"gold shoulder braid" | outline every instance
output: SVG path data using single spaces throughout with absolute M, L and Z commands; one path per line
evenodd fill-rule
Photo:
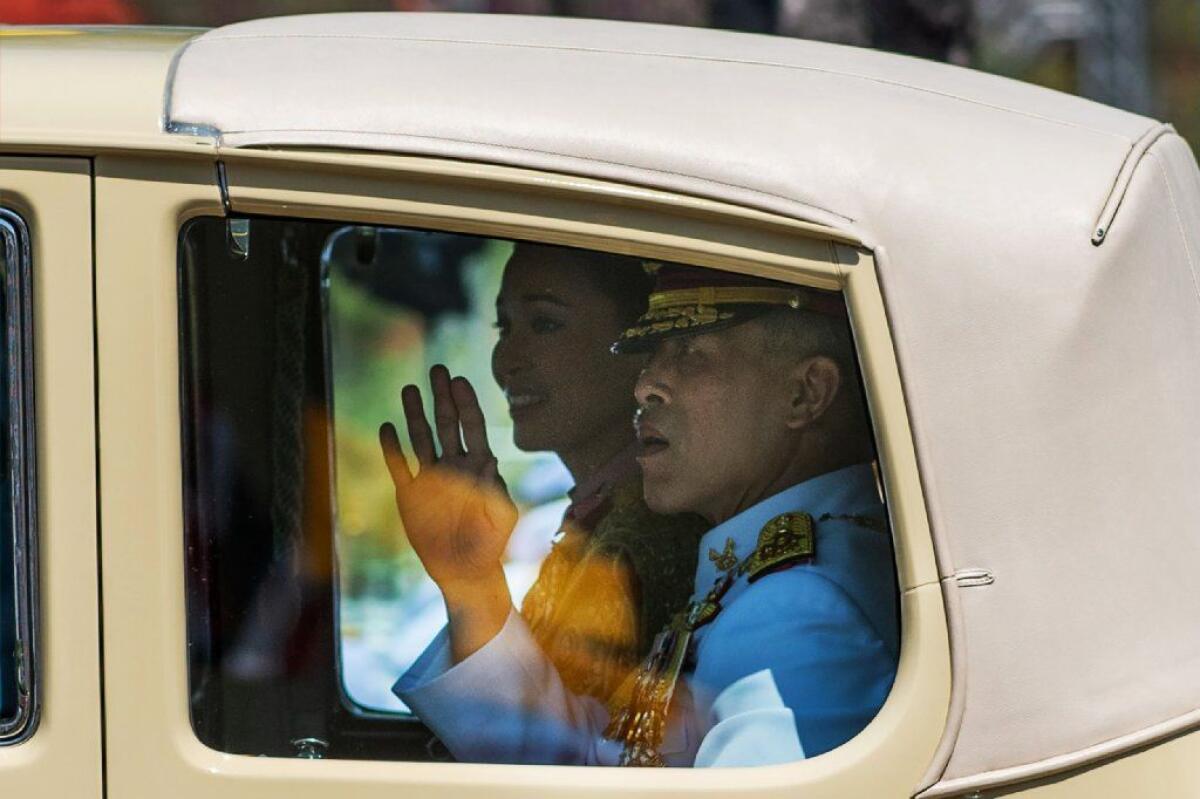
M 799 559 L 813 557 L 815 544 L 812 517 L 806 513 L 787 513 L 774 518 L 762 528 L 755 549 L 748 558 L 739 565 L 738 572 L 747 574 L 750 583 L 777 567 L 794 564 Z
M 733 541 L 728 539 L 723 552 L 710 551 L 709 557 L 723 572 L 703 600 L 692 602 L 684 612 L 678 613 L 656 638 L 649 654 L 634 677 L 629 693 L 629 701 L 614 714 L 605 732 L 606 737 L 623 743 L 619 766 L 660 767 L 666 765 L 659 751 L 665 734 L 672 697 L 688 656 L 693 632 L 715 619 L 722 609 L 721 600 L 740 576 L 746 575 L 749 583 L 776 569 L 812 560 L 815 554 L 814 524 L 811 515 L 801 512 L 781 514 L 771 520 L 761 529 L 755 549 L 740 564 L 736 560 Z

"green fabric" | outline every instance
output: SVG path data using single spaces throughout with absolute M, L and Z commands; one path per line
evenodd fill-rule
M 674 614 L 684 609 L 693 593 L 700 539 L 710 526 L 705 520 L 694 514 L 659 515 L 651 511 L 644 502 L 640 475 L 619 485 L 614 489 L 611 508 L 598 522 L 590 538 L 587 549 L 628 563 L 635 578 L 638 595 L 638 658 L 642 657 L 648 652 L 656 634 L 666 626 Z

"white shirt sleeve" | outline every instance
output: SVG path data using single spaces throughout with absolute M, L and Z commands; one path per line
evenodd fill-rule
M 619 744 L 601 737 L 609 717 L 603 705 L 594 698 L 572 694 L 564 685 L 554 667 L 537 644 L 521 616 L 513 610 L 499 633 L 483 647 L 456 665 L 451 663 L 448 637 L 444 629 L 408 671 L 394 684 L 393 691 L 433 730 L 456 758 L 466 762 L 540 764 L 615 765 L 620 752 Z
M 785 706 L 770 670 L 765 669 L 742 678 L 725 688 L 717 697 L 712 706 L 713 725 L 702 740 L 694 762 L 695 767 L 721 767 L 766 765 L 804 760 L 805 755 L 797 733 L 793 712 Z

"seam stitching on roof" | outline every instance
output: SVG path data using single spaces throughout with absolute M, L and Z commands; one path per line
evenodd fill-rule
M 1200 301 L 1200 285 L 1198 281 L 1196 269 L 1183 220 L 1170 183 L 1170 178 L 1160 158 L 1154 152 L 1147 152 L 1147 156 L 1152 157 L 1163 179 L 1171 206 L 1175 216 L 1187 258 L 1195 295 Z
M 1157 744 L 1176 736 L 1200 731 L 1200 710 L 1190 710 L 1131 733 L 1103 740 L 1086 747 L 1040 760 L 992 770 L 939 782 L 921 795 L 930 799 L 965 795 L 969 792 L 1018 786 L 1029 781 L 1102 765 L 1135 749 Z
M 820 73 L 877 83 L 942 97 L 1043 121 L 1048 123 L 1075 128 L 1131 142 L 1128 136 L 1103 130 L 1078 123 L 1062 120 L 937 90 L 872 76 L 817 67 L 790 64 L 779 62 L 649 51 L 618 50 L 607 48 L 503 42 L 481 40 L 350 34 L 239 34 L 199 38 L 194 41 L 199 44 L 238 40 L 297 39 L 345 39 L 467 45 L 595 53 L 718 63 L 726 63 Z
M 489 147 L 517 152 L 524 152 L 640 170 L 645 172 L 663 174 L 718 185 L 785 202 L 804 206 L 838 218 L 850 223 L 857 223 L 855 219 L 807 201 L 720 180 L 669 170 L 639 166 L 624 162 L 527 147 L 495 143 L 478 140 L 433 136 L 394 131 L 351 130 L 328 128 L 290 128 L 286 129 L 238 129 L 220 132 L 222 137 L 231 135 L 306 133 L 343 133 L 373 136 L 391 136 Z
M 1151 126 L 1131 144 L 1125 156 L 1121 161 L 1092 230 L 1092 243 L 1098 246 L 1103 244 L 1115 222 L 1117 215 L 1142 158 L 1160 137 L 1173 130 L 1169 124 L 1158 123 Z
M 1091 243 L 1095 244 L 1102 243 L 1108 232 L 1108 226 L 1105 222 L 1107 217 L 1107 211 L 1120 185 L 1126 166 L 1140 139 L 1132 142 L 1118 165 L 1110 185 L 1103 201 L 1098 215 L 1092 227 L 1093 238 Z M 1099 231 L 1103 227 L 1105 236 L 1100 236 Z

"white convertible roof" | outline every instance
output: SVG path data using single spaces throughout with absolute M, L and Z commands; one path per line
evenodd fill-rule
M 1200 723 L 1200 489 L 1200 304 L 1196 258 L 1200 256 L 1200 177 L 1188 145 L 1165 125 L 1083 100 L 972 71 L 870 51 L 787 39 L 635 24 L 506 16 L 354 14 L 265 20 L 215 30 L 193 40 L 180 54 L 168 93 L 167 122 L 173 129 L 210 131 L 223 147 L 294 145 L 374 149 L 554 170 L 717 198 L 825 224 L 849 232 L 875 251 L 901 368 L 951 620 L 955 677 L 952 719 L 925 795 L 957 793 L 1086 764 Z M 991 573 L 992 581 L 957 579 L 978 568 Z

